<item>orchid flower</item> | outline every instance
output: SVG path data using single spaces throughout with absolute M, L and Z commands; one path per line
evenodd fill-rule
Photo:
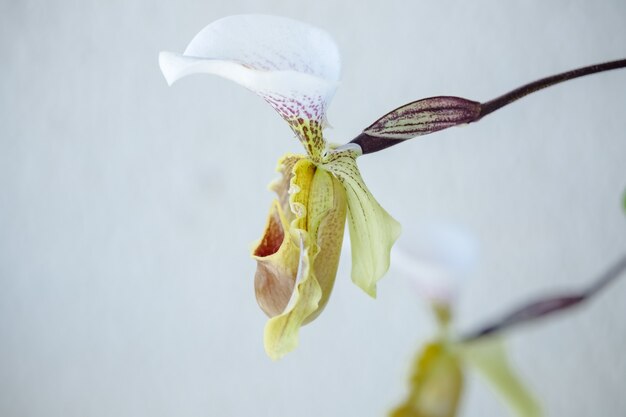
M 356 157 L 385 149 L 417 136 L 428 134 L 454 126 L 476 122 L 499 109 L 535 92 L 562 82 L 592 74 L 626 67 L 626 59 L 588 66 L 541 79 L 518 88 L 490 101 L 480 102 L 452 96 L 431 97 L 406 104 L 382 116 L 349 143 L 340 147 L 329 146 L 322 135 L 326 124 L 326 110 L 339 82 L 340 62 L 337 46 L 327 33 L 309 25 L 285 18 L 257 15 L 243 15 L 224 18 L 209 25 L 196 35 L 183 54 L 162 52 L 159 57 L 160 68 L 169 84 L 189 74 L 210 73 L 234 81 L 259 95 L 277 111 L 289 125 L 305 148 L 305 155 L 287 154 L 279 160 L 278 170 L 283 177 L 270 186 L 278 197 L 271 207 L 264 233 L 252 253 L 258 264 L 255 279 L 255 293 L 260 306 L 270 319 L 265 328 L 265 349 L 272 358 L 278 358 L 297 347 L 299 328 L 319 315 L 328 301 L 336 275 L 346 218 L 349 226 L 352 252 L 352 281 L 370 295 L 375 296 L 377 283 L 389 268 L 389 253 L 400 232 L 400 226 L 375 200 L 363 182 L 356 163 Z
M 626 255 L 622 256 L 609 268 L 584 288 L 540 297 L 511 310 L 497 319 L 461 337 L 455 336 L 452 327 L 456 304 L 460 295 L 461 287 L 466 284 L 477 260 L 477 246 L 472 236 L 457 228 L 439 225 L 424 228 L 409 250 L 394 249 L 394 270 L 410 278 L 421 297 L 425 299 L 434 312 L 438 325 L 438 333 L 432 341 L 426 344 L 416 357 L 410 381 L 410 391 L 406 400 L 389 415 L 393 417 L 453 417 L 457 414 L 464 387 L 464 374 L 469 367 L 475 369 L 489 381 L 515 415 L 522 417 L 532 417 L 541 416 L 541 410 L 535 398 L 516 375 L 508 360 L 502 336 L 504 332 L 523 324 L 545 319 L 555 314 L 581 305 L 594 297 L 626 272 Z
M 516 375 L 508 361 L 502 339 L 498 337 L 486 337 L 470 341 L 460 341 L 453 336 L 452 326 L 455 308 L 462 286 L 466 283 L 476 264 L 478 251 L 476 242 L 470 235 L 457 228 L 439 225 L 425 228 L 412 246 L 410 251 L 396 249 L 394 253 L 394 269 L 408 277 L 433 310 L 438 322 L 438 334 L 432 341 L 426 344 L 416 357 L 410 380 L 410 392 L 405 401 L 390 413 L 390 417 L 453 417 L 457 415 L 464 388 L 464 375 L 469 367 L 478 370 L 519 417 L 536 417 L 542 415 L 537 402 Z
M 270 185 L 277 197 L 271 206 L 265 229 L 252 254 L 257 263 L 255 278 L 255 294 L 260 307 L 270 318 L 265 328 L 264 343 L 267 354 L 275 360 L 297 347 L 299 328 L 318 316 L 328 301 L 337 271 L 346 219 L 349 227 L 352 255 L 352 281 L 369 295 L 375 297 L 377 283 L 389 268 L 390 251 L 400 232 L 400 226 L 376 201 L 361 178 L 355 159 L 363 153 L 359 144 L 348 144 L 338 148 L 330 147 L 323 136 L 327 108 L 339 82 L 340 60 L 336 44 L 327 33 L 317 28 L 286 18 L 258 15 L 241 15 L 223 18 L 207 26 L 194 37 L 183 54 L 160 52 L 159 65 L 169 85 L 189 74 L 204 73 L 217 75 L 235 82 L 256 93 L 272 106 L 289 125 L 304 147 L 304 155 L 288 154 L 280 159 L 277 170 L 282 177 Z

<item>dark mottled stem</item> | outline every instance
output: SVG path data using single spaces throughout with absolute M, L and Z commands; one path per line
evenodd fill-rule
M 533 93 L 559 83 L 592 74 L 626 67 L 626 59 L 621 59 L 604 63 L 587 66 L 544 78 L 524 85 L 501 96 L 481 104 L 481 109 L 480 114 L 476 121 L 493 112 L 526 96 Z
M 454 126 L 477 122 L 487 115 L 528 95 L 553 85 L 591 74 L 622 68 L 626 68 L 626 58 L 614 61 L 602 63 L 576 69 L 541 79 L 522 86 L 492 100 L 481 103 L 454 96 L 444 96 L 432 97 L 415 101 L 401 106 L 378 119 L 351 142 L 360 145 L 364 154 L 374 153 L 398 144 L 415 137 L 428 134 Z
M 625 255 L 587 288 L 579 292 L 575 292 L 544 298 L 534 301 L 512 311 L 499 320 L 470 333 L 461 340 L 465 342 L 470 341 L 486 336 L 501 332 L 522 323 L 544 318 L 554 313 L 562 311 L 578 305 L 585 301 L 590 299 L 608 285 L 619 277 L 626 269 L 626 255 Z

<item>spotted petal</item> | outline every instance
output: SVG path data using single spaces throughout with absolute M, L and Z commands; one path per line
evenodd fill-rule
M 312 26 L 286 18 L 261 15 L 238 15 L 224 18 L 210 24 L 195 36 L 182 55 L 169 52 L 161 52 L 159 59 L 161 69 L 169 85 L 187 75 L 198 73 L 214 74 L 233 81 L 257 93 L 277 110 L 303 142 L 309 154 L 317 156 L 325 147 L 321 134 L 325 119 L 326 108 L 335 91 L 340 76 L 340 61 L 337 46 L 326 32 Z
M 393 245 L 399 236 L 401 228 L 399 223 L 388 214 L 378 203 L 368 189 L 362 179 L 355 160 L 360 154 L 358 145 L 350 145 L 339 150 L 331 152 L 322 166 L 332 172 L 344 185 L 348 202 L 348 219 L 352 256 L 352 281 L 372 297 L 376 297 L 376 284 L 388 270 L 390 262 L 390 252 Z

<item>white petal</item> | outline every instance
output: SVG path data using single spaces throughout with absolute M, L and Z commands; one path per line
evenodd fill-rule
M 432 303 L 441 305 L 452 306 L 456 301 L 462 286 L 475 267 L 477 262 L 478 244 L 471 235 L 460 229 L 450 225 L 432 224 L 422 227 L 415 237 L 409 240 L 405 238 L 404 245 L 395 248 L 393 253 L 394 261 L 391 268 L 401 274 L 407 276 L 416 287 L 420 295 Z
M 196 73 L 208 73 L 218 75 L 238 83 L 262 96 L 288 121 L 300 118 L 323 122 L 327 105 L 335 90 L 340 76 L 340 62 L 337 46 L 327 33 L 315 27 L 286 18 L 261 15 L 239 15 L 223 18 L 209 25 L 196 35 L 182 55 L 165 52 L 160 53 L 159 62 L 164 75 L 169 84 L 185 76 Z

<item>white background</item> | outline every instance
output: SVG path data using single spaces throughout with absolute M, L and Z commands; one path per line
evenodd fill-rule
M 266 188 L 278 159 L 284 152 L 301 150 L 287 125 L 259 98 L 232 83 L 211 76 L 190 76 L 168 89 L 156 63 L 159 50 L 181 51 L 205 24 L 232 13 L 259 12 L 289 16 L 325 28 L 338 42 L 343 58 L 342 84 L 330 109 L 330 140 L 344 144 L 383 113 L 412 100 L 435 95 L 454 95 L 485 101 L 525 82 L 579 66 L 626 57 L 626 4 L 622 1 L 410 1 L 355 2 L 315 1 L 52 1 L 0 1 L 0 416 L 16 416 L 262 416 L 281 417 L 382 416 L 405 396 L 409 362 L 433 330 L 431 316 L 405 280 L 392 271 L 380 284 L 378 300 L 373 301 L 349 281 L 350 257 L 346 246 L 331 302 L 319 319 L 301 331 L 301 348 L 277 363 L 266 357 L 261 344 L 265 319 L 253 296 L 254 263 L 249 257 L 250 244 L 260 236 L 273 195 Z M 578 287 L 595 277 L 626 251 L 626 219 L 619 206 L 626 181 L 626 69 L 577 80 L 534 95 L 475 124 L 423 137 L 359 160 L 363 176 L 377 199 L 405 228 L 400 244 L 410 247 L 417 225 L 432 220 L 461 224 L 481 241 L 481 263 L 459 306 L 459 327 L 466 330 L 543 291 Z M 619 416 L 626 411 L 626 306 L 626 278 L 577 312 L 517 330 L 509 339 L 510 356 L 551 416 Z M 482 380 L 469 373 L 462 416 L 504 416 L 502 405 Z

